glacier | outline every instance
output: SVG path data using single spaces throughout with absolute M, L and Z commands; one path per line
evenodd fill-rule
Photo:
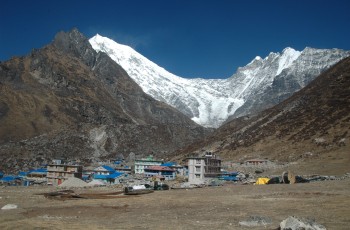
M 265 95 L 274 92 L 270 90 L 275 80 L 282 77 L 292 82 L 296 80 L 300 88 L 287 89 L 287 91 L 296 91 L 327 68 L 349 55 L 350 57 L 350 52 L 337 49 L 318 49 L 306 48 L 301 52 L 287 46 L 281 53 L 275 53 L 271 52 L 267 57 L 263 58 L 258 56 L 245 66 L 238 68 L 236 72 L 230 78 L 224 79 L 209 79 L 197 78 L 189 79 L 174 75 L 142 55 L 130 47 L 125 45 L 120 44 L 108 38 L 98 34 L 88 40 L 96 52 L 104 52 L 124 69 L 133 80 L 148 94 L 157 100 L 162 101 L 176 108 L 183 113 L 188 116 L 195 122 L 203 126 L 208 127 L 217 128 L 230 118 L 241 116 L 257 112 L 255 108 L 263 109 L 272 103 L 265 106 L 259 99 L 267 97 L 267 101 L 275 95 Z M 255 105 L 255 101 L 260 101 L 259 107 Z M 307 79 L 299 79 L 299 75 Z M 287 79 L 291 75 L 293 79 Z M 286 99 L 281 96 L 280 100 Z

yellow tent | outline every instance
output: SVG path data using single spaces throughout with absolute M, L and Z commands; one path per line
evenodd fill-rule
M 270 179 L 268 178 L 258 178 L 255 184 L 258 185 L 267 184 Z

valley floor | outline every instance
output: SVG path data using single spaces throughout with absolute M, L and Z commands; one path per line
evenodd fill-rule
M 349 229 L 350 223 L 350 178 L 344 180 L 316 182 L 305 184 L 247 185 L 237 185 L 231 184 L 218 187 L 211 187 L 162 191 L 136 196 L 123 196 L 111 199 L 86 199 L 54 200 L 46 198 L 36 193 L 57 191 L 61 188 L 49 187 L 0 187 L 0 206 L 2 207 L 7 204 L 16 204 L 19 208 L 10 210 L 0 210 L 0 229 L 262 229 L 277 229 L 280 222 L 290 216 L 294 216 L 312 219 L 330 229 Z M 253 216 L 257 216 L 270 219 L 272 223 L 264 227 L 247 228 L 239 225 L 240 221 L 246 220 Z M 118 188 L 106 187 L 105 188 L 73 189 L 77 193 L 103 193 L 116 191 Z

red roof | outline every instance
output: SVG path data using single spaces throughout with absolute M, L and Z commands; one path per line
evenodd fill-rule
M 150 170 L 163 171 L 176 171 L 168 167 L 164 166 L 150 166 L 144 169 L 146 170 Z

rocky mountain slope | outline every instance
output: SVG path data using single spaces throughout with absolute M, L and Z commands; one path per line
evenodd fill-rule
M 119 44 L 108 38 L 97 35 L 89 40 L 95 50 L 104 52 L 125 69 L 128 73 L 142 88 L 147 94 L 176 108 L 199 124 L 208 127 L 218 127 L 229 119 L 255 113 L 277 104 L 305 86 L 322 72 L 345 57 L 350 56 L 350 52 L 337 49 L 318 49 L 306 48 L 300 52 L 288 47 L 280 53 L 270 53 L 266 58 L 257 57 L 245 66 L 240 68 L 229 79 L 188 79 L 177 76 L 167 71 L 127 46 Z
M 87 39 L 78 30 L 74 29 L 68 33 L 62 32 L 58 33 L 52 43 L 41 49 L 35 50 L 27 56 L 15 58 L 0 64 L 0 145 L 1 171 L 20 169 L 24 170 L 36 164 L 44 163 L 53 158 L 61 158 L 76 159 L 82 161 L 93 161 L 122 154 L 126 157 L 132 152 L 137 155 L 153 154 L 161 156 L 206 135 L 210 131 L 193 122 L 189 118 L 173 108 L 162 102 L 157 101 L 143 92 L 141 88 L 132 80 L 124 70 L 104 53 L 97 53 L 91 46 Z
M 332 172 L 345 173 L 349 170 L 348 166 L 350 162 L 349 148 L 350 130 L 350 57 L 341 61 L 322 74 L 304 88 L 283 102 L 254 116 L 243 116 L 228 123 L 217 129 L 213 135 L 200 142 L 196 143 L 177 153 L 179 157 L 183 158 L 194 153 L 200 153 L 204 150 L 213 152 L 228 160 L 239 161 L 250 158 L 267 158 L 274 161 L 283 162 L 293 162 L 293 164 L 305 164 L 304 170 L 311 172 L 323 173 Z

